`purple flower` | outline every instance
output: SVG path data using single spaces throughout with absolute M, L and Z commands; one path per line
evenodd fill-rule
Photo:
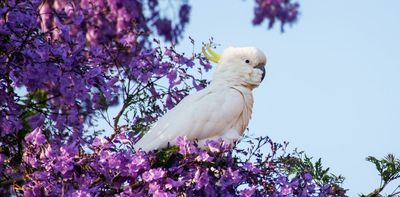
M 281 187 L 280 190 L 280 195 L 287 196 L 293 194 L 293 192 L 292 188 L 288 185 L 285 185 Z
M 290 1 L 279 1 L 281 0 L 276 1 L 272 0 L 273 1 L 256 0 L 256 6 L 254 10 L 254 16 L 253 21 L 252 21 L 254 25 L 259 25 L 266 19 L 269 21 L 268 26 L 268 28 L 272 28 L 276 21 L 280 21 L 281 23 L 281 30 L 283 33 L 284 29 L 284 25 L 287 24 L 293 24 L 297 20 L 299 5 L 298 3 L 294 3 L 289 0 Z
M 226 143 L 220 138 L 217 140 L 207 140 L 205 143 L 206 146 L 211 152 L 216 153 L 222 152 L 226 151 L 230 149 L 230 145 Z
M 174 37 L 173 32 L 174 32 L 172 28 L 172 24 L 171 20 L 163 18 L 163 19 L 160 18 L 154 22 L 154 26 L 157 28 L 157 32 L 158 34 L 163 36 L 164 37 L 166 41 L 173 41 Z
M 197 169 L 194 176 L 193 180 L 195 183 L 196 184 L 195 187 L 196 190 L 199 190 L 204 187 L 211 183 L 210 182 L 210 181 L 208 173 L 208 169 L 203 170 L 199 168 L 197 168 Z
M 192 59 L 187 58 L 183 56 L 179 56 L 179 60 L 178 63 L 181 64 L 186 64 L 187 67 L 192 68 L 194 65 L 194 63 Z
M 278 176 L 275 180 L 278 185 L 282 186 L 289 185 L 289 180 L 287 176 L 281 175 L 279 176 Z M 296 179 L 292 179 L 294 180 L 290 183 L 293 185 L 297 185 L 295 180 L 298 180 Z
M 205 84 L 202 83 L 198 84 L 197 83 L 195 79 L 193 79 L 192 82 L 193 87 L 198 91 L 204 89 L 205 88 Z
M 243 189 L 244 190 L 240 191 L 239 195 L 242 197 L 252 197 L 256 190 L 256 187 L 255 186 L 251 186 L 251 187 Z
M 226 168 L 228 169 L 223 170 L 223 174 L 220 180 L 220 182 L 222 189 L 224 189 L 231 186 L 236 184 L 240 182 L 241 180 L 242 176 L 239 171 L 240 170 L 232 170 L 232 168 L 230 167 Z
M 168 109 L 172 109 L 175 105 L 173 101 L 172 102 L 172 97 L 169 95 L 167 95 L 166 99 L 165 104 Z
M 40 159 L 46 160 L 44 159 L 53 159 L 55 155 L 55 153 L 52 146 L 49 144 L 47 144 L 43 150 L 42 152 L 41 150 Z
M 56 171 L 61 172 L 62 175 L 69 176 L 71 171 L 73 170 L 74 164 L 75 163 L 74 158 L 77 152 L 77 149 L 75 144 L 69 144 L 71 145 L 67 145 L 60 147 L 60 151 L 58 156 L 56 157 L 54 166 Z
M 25 141 L 34 145 L 39 145 L 37 146 L 44 144 L 46 140 L 46 137 L 42 134 L 42 130 L 41 127 L 37 127 L 37 128 L 32 131 L 32 132 L 25 136 Z
M 83 190 L 77 190 L 73 192 L 72 195 L 72 196 L 81 197 L 89 197 L 93 196 L 88 192 Z
M 171 88 L 174 84 L 174 82 L 177 77 L 177 71 L 175 70 L 170 71 L 167 75 L 167 77 L 169 81 L 170 86 Z
M 198 156 L 195 158 L 196 161 L 209 162 L 213 161 L 214 158 L 210 156 L 207 152 L 201 151 L 203 152 L 200 152 Z
M 149 182 L 155 180 L 157 180 L 164 177 L 165 173 L 165 171 L 163 169 L 159 168 L 155 169 L 152 169 L 148 171 L 144 172 L 142 176 L 144 181 Z
M 209 62 L 205 61 L 201 58 L 199 60 L 200 66 L 201 64 L 206 71 L 207 73 L 212 67 L 212 66 Z
M 116 136 L 114 140 L 114 142 L 118 143 L 127 144 L 131 144 L 131 141 L 130 140 L 126 138 L 126 136 L 124 132 L 122 132 L 117 135 Z
M 333 194 L 332 187 L 331 185 L 327 184 L 324 185 L 320 188 L 321 192 L 320 196 L 328 196 L 329 194 Z
M 179 149 L 179 153 L 183 155 L 190 154 L 190 150 L 189 147 L 190 145 L 189 141 L 188 141 L 186 136 L 178 136 L 176 139 L 176 144 L 178 145 Z
M 168 190 L 170 190 L 174 188 L 178 188 L 182 186 L 183 184 L 184 186 L 184 182 L 182 181 L 176 181 L 173 179 L 169 178 L 168 177 L 166 181 L 165 188 Z
M 134 175 L 140 171 L 143 170 L 147 170 L 149 167 L 149 162 L 146 154 L 142 151 L 136 151 L 132 156 L 131 162 L 125 165 L 129 168 L 128 172 Z
M 108 143 L 108 141 L 103 138 L 95 138 L 92 143 L 93 144 L 91 144 L 93 148 L 108 148 L 111 146 L 107 145 Z
M 159 184 L 155 183 L 150 183 L 149 186 L 149 193 L 153 193 L 153 194 L 157 192 L 160 192 L 161 188 Z
M 102 73 L 102 72 L 101 68 L 97 67 L 95 67 L 91 69 L 85 74 L 85 78 L 88 79 L 89 79 L 93 78 Z
M 158 190 L 156 190 L 153 194 L 154 197 L 170 197 L 171 196 L 171 197 L 175 195 L 171 195 L 170 195 L 166 192 Z
M 259 170 L 257 167 L 255 167 L 253 163 L 249 162 L 245 162 L 243 165 L 243 168 L 247 170 L 248 171 L 255 173 L 259 173 L 260 172 L 260 168 Z
M 0 162 L 2 165 L 5 159 L 5 155 L 0 153 Z M 0 165 L 1 168 L 3 166 L 1 165 Z
M 45 118 L 42 113 L 41 115 L 39 112 L 39 114 L 29 117 L 29 125 L 34 128 L 41 127 L 39 126 L 43 125 Z
M 311 174 L 307 172 L 302 174 L 302 178 L 307 182 L 308 182 L 312 181 L 312 177 L 313 178 Z

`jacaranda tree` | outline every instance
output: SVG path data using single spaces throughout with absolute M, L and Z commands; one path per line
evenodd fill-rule
M 209 141 L 205 150 L 197 148 L 196 142 L 188 142 L 184 136 L 177 139 L 178 146 L 147 153 L 139 150 L 133 150 L 132 146 L 157 118 L 176 104 L 190 92 L 204 88 L 208 83 L 201 75 L 212 67 L 200 53 L 185 54 L 175 50 L 174 45 L 179 43 L 190 18 L 191 7 L 188 1 L 128 0 L 7 0 L 0 3 L 0 196 L 148 196 L 266 196 L 345 196 L 345 190 L 339 186 L 344 178 L 332 175 L 322 167 L 320 159 L 315 163 L 302 152 L 286 153 L 286 144 L 275 143 L 267 137 L 246 137 L 233 148 L 220 141 Z M 270 29 L 280 22 L 282 32 L 286 24 L 293 24 L 297 19 L 299 5 L 288 0 L 255 0 L 253 25 L 261 25 L 266 20 Z M 99 129 L 100 122 L 108 124 L 112 130 Z M 110 117 L 109 107 L 118 107 L 118 112 Z M 165 5 L 174 8 L 174 12 L 163 13 Z M 270 147 L 267 152 L 261 147 Z

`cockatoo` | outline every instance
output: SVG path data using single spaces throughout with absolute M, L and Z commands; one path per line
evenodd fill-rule
M 253 47 L 246 47 L 240 48 L 230 47 L 224 50 L 222 56 L 211 50 L 210 47 L 203 48 L 203 53 L 209 60 L 218 64 L 213 76 L 211 83 L 205 88 L 184 98 L 181 102 L 159 119 L 155 124 L 134 146 L 135 149 L 140 149 L 147 151 L 164 148 L 170 145 L 175 145 L 177 136 L 186 136 L 188 140 L 198 140 L 199 147 L 204 147 L 205 140 L 214 140 L 220 138 L 226 142 L 232 144 L 241 137 L 247 127 L 252 114 L 253 100 L 252 90 L 259 85 L 264 78 L 265 74 L 266 57 L 262 51 Z

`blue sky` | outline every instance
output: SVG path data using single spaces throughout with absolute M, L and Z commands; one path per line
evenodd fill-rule
M 298 23 L 286 29 L 286 33 L 281 34 L 277 25 L 273 30 L 267 30 L 265 23 L 262 27 L 253 27 L 251 23 L 254 1 L 228 0 L 203 0 L 190 2 L 193 6 L 190 23 L 179 48 L 183 51 L 191 52 L 192 48 L 186 36 L 191 36 L 197 41 L 196 50 L 200 50 L 201 42 L 213 36 L 216 43 L 222 44 L 216 51 L 220 51 L 229 46 L 255 46 L 263 50 L 268 57 L 267 75 L 262 85 L 254 91 L 255 101 L 253 117 L 249 126 L 251 135 L 267 135 L 276 141 L 289 141 L 291 149 L 297 147 L 315 158 L 321 157 L 325 166 L 330 167 L 332 172 L 343 175 L 347 178 L 343 187 L 350 188 L 349 195 L 354 196 L 362 192 L 370 192 L 379 185 L 379 177 L 372 164 L 365 161 L 366 157 L 370 155 L 381 157 L 389 153 L 393 153 L 400 157 L 400 25 L 400 1 L 395 0 L 377 1 L 346 0 L 322 1 L 300 0 L 301 12 Z

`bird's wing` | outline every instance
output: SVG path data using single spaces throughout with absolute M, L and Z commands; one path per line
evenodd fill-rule
M 237 90 L 229 87 L 220 88 L 213 86 L 215 87 L 209 87 L 185 98 L 180 103 L 158 120 L 158 121 L 150 131 L 140 140 L 135 144 L 134 148 L 141 148 L 146 151 L 166 147 L 168 143 L 175 144 L 176 137 L 181 136 L 186 136 L 189 140 L 210 138 L 211 137 L 222 135 L 224 131 L 232 128 L 239 118 L 245 106 L 244 99 L 241 93 Z

